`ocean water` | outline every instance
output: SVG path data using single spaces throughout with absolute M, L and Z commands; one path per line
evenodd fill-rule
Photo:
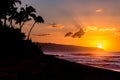
M 43 52 L 48 55 L 53 55 L 57 57 L 58 58 L 64 59 L 70 61 L 77 63 L 83 64 L 91 66 L 103 68 L 112 70 L 117 71 L 119 71 L 120 73 L 120 53 L 118 52 Z

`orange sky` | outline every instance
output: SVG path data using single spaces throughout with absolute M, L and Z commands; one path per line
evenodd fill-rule
M 120 42 L 119 44 L 120 38 L 120 13 L 120 9 L 119 11 L 120 5 L 117 3 L 120 3 L 120 0 L 79 0 L 54 0 L 50 2 L 49 0 L 34 0 L 34 2 L 31 0 L 21 0 L 25 3 L 27 3 L 35 7 L 38 12 L 37 14 L 41 15 L 45 20 L 45 24 L 36 25 L 32 32 L 32 36 L 31 37 L 33 41 L 38 42 L 57 43 L 62 44 L 77 45 L 82 46 L 97 47 L 98 45 L 102 45 L 103 49 L 104 49 L 107 51 L 120 51 Z M 79 30 L 81 26 L 79 25 L 83 24 L 82 29 L 83 27 L 85 31 L 85 35 L 84 35 L 80 38 L 64 37 L 64 35 L 68 32 L 75 32 Z M 27 34 L 29 27 L 32 23 L 31 21 L 30 23 L 26 23 L 26 24 L 23 30 Z M 49 25 L 51 23 L 56 23 L 57 26 L 55 27 L 51 27 L 53 26 Z

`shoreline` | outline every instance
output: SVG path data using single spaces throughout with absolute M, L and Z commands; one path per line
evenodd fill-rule
M 120 72 L 120 70 L 119 65 L 116 65 L 112 63 L 114 62 L 110 63 L 106 61 L 108 61 L 110 60 L 106 58 L 109 57 L 109 56 L 112 57 L 110 56 L 115 56 L 117 55 L 112 55 L 110 52 L 110 55 L 104 55 L 107 56 L 107 57 L 100 60 L 99 61 L 99 56 L 95 57 L 97 56 L 94 57 L 93 54 L 95 53 L 92 52 L 91 54 L 90 52 L 88 53 L 84 52 L 86 53 L 78 52 L 43 52 L 47 55 L 52 55 L 56 57 L 57 58 L 63 59 L 68 61 L 76 63 L 90 66 L 94 67 L 101 68 L 114 71 Z M 94 58 L 95 58 L 96 59 L 98 63 L 94 62 L 96 61 L 91 61 L 89 62 L 89 60 L 93 59 Z M 86 56 L 85 61 L 84 58 L 80 57 L 81 56 Z M 102 60 L 103 62 L 105 59 L 105 62 L 103 63 L 100 61 Z M 100 54 L 100 57 L 104 57 L 103 56 L 104 54 L 102 56 Z M 79 62 L 82 61 L 84 62 Z M 70 58 L 69 56 L 70 54 Z M 72 58 L 71 56 L 72 54 Z M 86 62 L 87 60 L 88 62 Z M 92 57 L 93 55 L 93 58 Z M 90 58 L 87 58 L 88 57 Z
M 60 80 L 64 79 L 65 76 L 66 80 L 71 80 L 69 79 L 76 80 L 120 80 L 120 72 L 115 71 L 101 68 L 95 67 L 90 66 L 76 63 L 68 61 L 61 59 L 56 58 L 52 56 L 48 56 L 47 54 L 48 57 L 47 58 L 49 63 L 47 64 L 51 67 L 47 67 L 47 71 L 48 69 L 47 73 L 49 73 L 53 76 L 55 75 L 60 77 L 60 75 L 62 79 L 54 79 L 56 80 Z

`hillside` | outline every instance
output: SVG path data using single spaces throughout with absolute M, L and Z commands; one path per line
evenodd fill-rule
M 99 51 L 97 52 L 101 51 L 105 51 L 102 49 L 101 49 L 93 47 L 84 47 L 71 45 L 64 45 L 60 44 L 46 43 L 38 43 L 39 46 L 41 46 L 42 50 L 46 52 L 71 52 L 75 51 L 78 52 L 76 51 L 87 52 L 92 52 L 90 51 L 94 52 Z

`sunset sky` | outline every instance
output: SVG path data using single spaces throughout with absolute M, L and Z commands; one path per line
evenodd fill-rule
M 32 5 L 36 10 L 38 15 L 40 15 L 44 18 L 45 22 L 44 24 L 37 24 L 33 30 L 32 33 L 31 37 L 33 41 L 38 42 L 56 43 L 61 44 L 77 45 L 80 46 L 96 47 L 100 45 L 107 51 L 120 51 L 120 0 L 21 0 L 24 6 L 24 4 Z M 81 27 L 85 30 L 85 34 L 80 38 L 64 37 L 65 34 L 69 32 L 74 32 L 72 33 L 79 31 L 80 27 Z M 27 34 L 30 25 L 31 27 L 32 23 L 31 21 L 30 23 L 26 23 L 23 31 L 27 32 L 25 33 Z M 52 24 L 55 23 L 55 26 L 49 25 Z

